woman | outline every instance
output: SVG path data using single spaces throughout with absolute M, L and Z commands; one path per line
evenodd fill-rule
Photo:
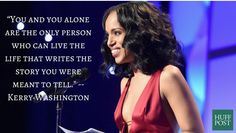
M 106 35 L 101 50 L 104 58 L 104 62 L 101 68 L 105 74 L 112 66 L 115 70 L 115 74 L 122 77 L 121 84 L 121 95 L 114 115 L 117 126 L 122 133 L 170 133 L 177 132 L 179 126 L 183 133 L 203 133 L 203 127 L 200 116 L 189 88 L 185 80 L 180 71 L 182 54 L 181 53 L 179 43 L 177 42 L 167 15 L 161 12 L 154 6 L 146 2 L 128 2 L 112 7 L 106 11 L 103 20 L 103 27 L 106 33 Z

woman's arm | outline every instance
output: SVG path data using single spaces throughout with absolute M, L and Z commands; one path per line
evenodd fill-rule
M 186 81 L 178 68 L 172 65 L 169 65 L 164 68 L 160 78 L 160 88 L 161 96 L 165 98 L 168 102 L 170 106 L 173 111 L 179 126 L 182 132 L 183 133 L 202 133 L 205 131 L 204 130 L 200 115 L 199 113 L 190 89 Z

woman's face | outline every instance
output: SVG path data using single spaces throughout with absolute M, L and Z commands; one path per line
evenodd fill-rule
M 120 24 L 118 21 L 117 14 L 115 11 L 112 11 L 108 16 L 105 23 L 105 29 L 108 36 L 107 44 L 111 51 L 111 53 L 114 58 L 116 63 L 118 64 L 131 63 L 134 59 L 134 57 L 132 53 L 126 49 L 122 47 L 123 42 L 126 34 L 125 31 L 125 30 Z

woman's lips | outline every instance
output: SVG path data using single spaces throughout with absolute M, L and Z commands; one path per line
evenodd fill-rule
M 112 51 L 111 49 L 112 56 L 115 58 L 119 55 L 120 49 L 113 49 Z

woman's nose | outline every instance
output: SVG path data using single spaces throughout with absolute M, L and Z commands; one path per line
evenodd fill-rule
M 108 47 L 112 47 L 115 43 L 115 41 L 112 37 L 108 37 L 107 43 Z

